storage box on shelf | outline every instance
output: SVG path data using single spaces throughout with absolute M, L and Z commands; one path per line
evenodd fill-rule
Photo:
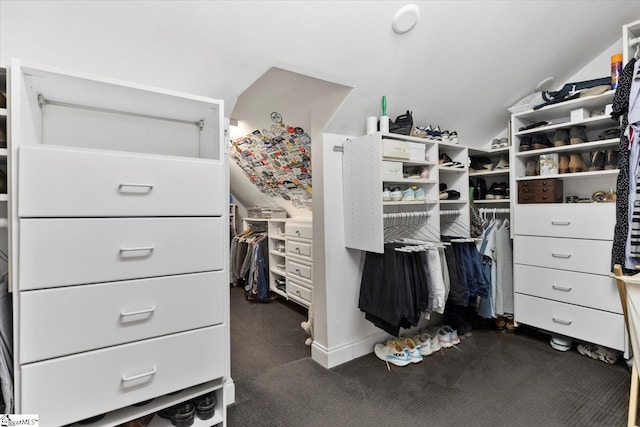
M 344 181 L 345 241 L 347 247 L 381 253 L 383 249 L 384 239 L 384 214 L 415 215 L 414 221 L 419 223 L 418 217 L 422 218 L 422 224 L 429 229 L 429 234 L 438 237 L 440 231 L 438 209 L 439 204 L 438 143 L 428 141 L 424 139 L 395 134 L 383 134 L 379 132 L 347 140 L 344 145 L 343 170 Z
M 228 188 L 222 140 L 223 102 L 43 67 L 28 67 L 15 60 L 11 65 L 11 115 L 12 137 L 9 161 L 12 171 L 11 270 L 14 316 L 15 413 L 37 413 L 46 425 L 64 425 L 104 414 L 95 426 L 113 426 L 213 391 L 217 401 L 216 413 L 205 425 L 226 424 L 226 405 L 233 401 L 230 373 L 228 257 Z M 154 420 L 158 425 L 171 425 L 169 420 Z
M 468 148 L 462 145 L 447 143 L 438 143 L 439 161 L 438 173 L 439 177 L 439 189 L 440 231 L 442 235 L 447 235 L 463 237 L 469 237 L 470 233 L 469 226 L 470 222 L 469 201 L 469 184 L 468 165 L 469 161 Z
M 624 321 L 614 279 L 609 278 L 611 246 L 613 238 L 615 219 L 615 203 L 565 203 L 568 197 L 590 201 L 595 192 L 606 192 L 616 188 L 617 166 L 613 161 L 619 144 L 619 138 L 603 131 L 617 128 L 617 122 L 602 114 L 606 105 L 612 102 L 613 90 L 601 95 L 571 100 L 537 110 L 514 114 L 512 118 L 511 189 L 518 192 L 513 205 L 515 318 L 518 322 L 539 328 L 554 334 L 558 334 L 620 350 L 625 350 Z M 560 173 L 541 175 L 538 162 L 541 154 L 558 154 Z M 598 115 L 571 121 L 571 112 L 581 108 Z M 553 146 L 540 149 L 523 150 L 531 141 L 544 143 L 547 137 Z M 538 122 L 549 122 L 546 125 L 526 130 L 519 129 Z M 570 136 L 586 137 L 586 141 L 570 144 Z M 598 152 L 603 153 L 608 164 L 593 155 Z M 554 140 L 564 140 L 568 145 L 553 145 Z M 573 168 L 568 168 L 572 156 L 574 161 Z

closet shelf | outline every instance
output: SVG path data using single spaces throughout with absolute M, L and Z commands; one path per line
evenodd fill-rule
M 394 206 L 413 205 L 430 205 L 435 204 L 438 202 L 431 200 L 422 200 L 418 201 L 388 201 L 381 203 L 385 206 Z
M 474 200 L 473 203 L 476 204 L 499 204 L 510 203 L 510 198 L 506 198 L 504 199 L 491 199 L 487 200 L 487 199 L 478 200 Z
M 384 183 L 397 184 L 434 184 L 438 181 L 435 180 L 418 178 L 420 179 L 412 179 L 406 178 L 408 179 L 387 180 L 383 180 Z
M 276 240 L 283 241 L 287 240 L 285 238 L 285 236 L 275 235 L 269 235 L 270 238 Z
M 286 271 L 281 269 L 279 269 L 275 267 L 270 267 L 270 271 L 281 276 L 286 276 Z
M 489 171 L 469 172 L 469 176 L 471 177 L 478 176 L 492 176 L 503 175 L 507 175 L 509 174 L 509 170 L 508 168 L 506 169 L 498 169 Z
M 467 202 L 467 200 L 459 199 L 455 200 L 451 200 L 445 199 L 444 200 L 440 200 L 440 203 L 443 204 L 466 204 Z
M 438 163 L 434 161 L 424 160 L 425 161 L 419 160 L 414 160 L 402 159 L 391 157 L 383 157 L 382 160 L 384 161 L 401 162 L 405 166 L 434 166 Z
M 569 117 L 571 111 L 580 108 L 591 109 L 600 108 L 604 105 L 611 103 L 615 94 L 615 90 L 610 90 L 603 94 L 590 97 L 578 98 L 547 106 L 537 110 L 533 110 L 513 115 L 521 120 L 525 120 L 533 122 L 553 120 L 563 116 Z M 521 133 L 514 133 L 515 136 Z M 614 127 L 618 125 L 614 123 Z
M 579 125 L 592 125 L 593 128 L 597 128 L 618 127 L 617 122 L 611 119 L 611 117 L 602 115 L 603 116 L 598 116 L 576 121 L 565 121 L 535 128 L 523 131 L 516 132 L 515 135 L 519 136 L 566 128 Z
M 504 147 L 496 149 L 491 150 L 493 149 L 474 148 L 470 147 L 468 148 L 470 157 L 477 156 L 482 156 L 500 154 L 508 154 L 511 147 L 507 146 L 508 147 Z
M 468 169 L 467 167 L 461 168 L 449 167 L 445 166 L 441 166 L 437 169 L 442 172 L 447 172 L 462 173 L 466 173 Z
M 283 257 L 287 256 L 286 255 L 284 251 L 272 250 L 271 249 L 270 253 L 277 256 Z
M 584 153 L 599 150 L 597 149 L 617 148 L 619 144 L 619 138 L 612 138 L 614 139 L 601 140 L 585 142 L 580 144 L 574 144 L 535 150 L 524 151 L 516 153 L 515 156 L 517 158 L 536 157 L 542 154 L 557 153 L 561 154 L 576 153 Z
M 272 288 L 271 287 L 270 291 L 275 293 L 285 298 L 287 298 L 287 294 L 286 292 L 281 290 L 276 287 Z
M 614 176 L 618 174 L 620 170 L 614 169 L 612 170 L 607 170 L 572 173 L 558 174 L 539 176 L 541 175 L 532 176 L 528 176 L 516 178 L 516 181 L 521 181 L 540 180 L 557 178 L 568 179 L 577 179 L 593 177 Z

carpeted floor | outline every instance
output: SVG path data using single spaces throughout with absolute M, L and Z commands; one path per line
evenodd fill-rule
M 474 330 L 473 336 L 462 341 L 458 348 L 446 349 L 426 358 L 423 362 L 405 367 L 391 366 L 390 372 L 384 363 L 371 354 L 329 370 L 323 368 L 310 359 L 308 347 L 304 346 L 304 332 L 300 335 L 297 330 L 305 315 L 286 304 L 275 302 L 258 306 L 263 312 L 254 319 L 248 318 L 238 319 L 234 311 L 234 294 L 232 290 L 232 370 L 236 388 L 236 403 L 228 408 L 228 426 L 396 426 L 400 425 L 449 426 L 621 426 L 626 424 L 630 372 L 622 361 L 612 366 L 583 356 L 574 349 L 569 352 L 558 352 L 548 345 L 549 337 L 523 328 L 516 334 L 498 333 L 489 329 Z M 234 332 L 240 326 L 258 328 L 255 334 L 272 336 L 245 350 Z M 254 368 L 244 366 L 248 356 L 269 362 L 259 364 Z M 275 353 L 270 353 L 274 342 L 284 346 L 287 357 L 282 357 L 282 347 Z M 251 354 L 236 354 L 239 348 Z

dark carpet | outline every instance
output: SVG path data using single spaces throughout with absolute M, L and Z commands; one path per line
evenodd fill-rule
M 323 368 L 310 359 L 308 348 L 295 330 L 305 315 L 280 302 L 271 302 L 258 310 L 282 312 L 282 318 L 276 313 L 258 315 L 262 323 L 250 325 L 251 319 L 244 319 L 247 327 L 257 327 L 261 334 L 272 335 L 273 339 L 263 338 L 264 346 L 254 345 L 249 351 L 254 359 L 268 360 L 272 365 L 259 363 L 259 368 L 242 372 L 235 359 L 249 357 L 234 353 L 240 348 L 234 335 L 236 316 L 232 311 L 232 369 L 236 386 L 236 403 L 228 408 L 228 426 L 395 426 L 400 425 L 447 426 L 622 426 L 626 424 L 630 373 L 623 361 L 610 365 L 580 355 L 577 351 L 559 352 L 549 347 L 548 336 L 523 328 L 515 334 L 499 333 L 489 329 L 474 330 L 473 336 L 462 341 L 458 348 L 445 349 L 426 358 L 423 362 L 405 367 L 391 366 L 390 372 L 383 361 L 370 354 L 329 370 Z M 287 358 L 279 351 L 269 355 L 272 341 L 286 347 Z M 277 319 L 272 327 L 264 321 Z

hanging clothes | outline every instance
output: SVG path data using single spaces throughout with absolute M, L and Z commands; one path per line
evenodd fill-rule
M 626 244 L 629 234 L 629 216 L 630 200 L 629 196 L 630 184 L 630 160 L 629 141 L 625 133 L 628 126 L 628 120 L 629 102 L 632 82 L 634 78 L 634 70 L 637 60 L 633 57 L 624 68 L 615 93 L 613 101 L 611 117 L 616 120 L 622 118 L 620 125 L 620 149 L 618 162 L 619 172 L 617 180 L 616 223 L 614 230 L 611 265 L 612 269 L 614 264 L 624 265 L 626 271 L 635 270 L 635 266 L 631 267 L 632 261 L 627 258 Z
M 510 221 L 506 219 L 497 227 L 495 237 L 496 242 L 495 247 L 495 260 L 497 264 L 496 273 L 496 295 L 495 310 L 497 315 L 508 315 L 513 314 L 514 310 L 513 264 L 512 245 L 510 237 Z

